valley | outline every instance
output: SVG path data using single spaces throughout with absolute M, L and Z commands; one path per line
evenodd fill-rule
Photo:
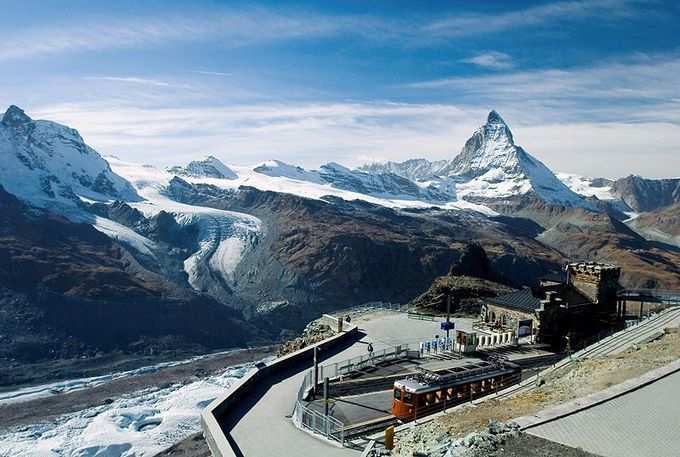
M 353 170 L 332 162 L 312 171 L 272 159 L 253 167 L 227 166 L 214 156 L 165 169 L 98 155 L 73 129 L 47 121 L 35 121 L 14 105 L 2 116 L 0 151 L 6 159 L 0 167 L 4 266 L 0 266 L 1 310 L 9 318 L 2 320 L 3 356 L 14 364 L 103 355 L 120 350 L 134 358 L 152 354 L 194 354 L 231 347 L 267 344 L 292 337 L 310 320 L 328 311 L 372 301 L 406 302 L 424 292 L 436 278 L 447 274 L 473 242 L 482 248 L 499 280 L 512 287 L 533 286 L 541 276 L 558 272 L 568 260 L 604 259 L 623 266 L 625 287 L 680 287 L 680 251 L 673 244 L 677 181 L 628 177 L 620 180 L 594 179 L 553 172 L 518 145 L 503 118 L 493 110 L 453 159 L 431 162 L 425 159 L 371 164 Z
M 677 187 L 674 180 L 657 181 L 635 177 L 611 180 L 555 173 L 515 143 L 509 127 L 494 110 L 452 160 L 373 163 L 353 170 L 333 162 L 312 170 L 272 160 L 251 167 L 226 165 L 214 156 L 165 169 L 99 155 L 72 129 L 47 121 L 35 121 L 14 105 L 6 111 L 0 128 L 0 220 L 0 389 L 1 427 L 11 427 L 12 451 L 21 454 L 28 436 L 37 436 L 44 449 L 55 446 L 99 452 L 113 447 L 117 437 L 136 450 L 155 452 L 198 431 L 198 411 L 257 362 L 271 355 L 273 346 L 297 337 L 307 323 L 321 315 L 369 302 L 430 304 L 449 289 L 461 294 L 460 313 L 478 313 L 481 299 L 536 285 L 543 277 L 560 275 L 567 261 L 604 260 L 622 266 L 621 285 L 634 288 L 680 288 L 680 252 L 676 238 Z M 129 441 L 130 431 L 157 428 L 153 442 Z M 70 429 L 82 429 L 85 439 L 77 438 Z M 40 413 L 33 412 L 32 401 L 41 403 Z

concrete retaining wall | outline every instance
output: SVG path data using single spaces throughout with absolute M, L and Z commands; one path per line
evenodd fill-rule
M 239 401 L 247 395 L 257 383 L 264 382 L 267 378 L 281 370 L 288 369 L 304 362 L 312 362 L 314 348 L 327 349 L 343 344 L 355 337 L 359 329 L 355 326 L 341 333 L 310 346 L 276 359 L 266 364 L 260 364 L 242 378 L 224 395 L 214 400 L 201 414 L 201 423 L 203 434 L 214 457 L 236 457 L 236 454 L 219 424 L 221 418 Z M 296 399 L 291 398 L 291 406 Z
M 336 317 L 326 314 L 324 314 L 320 319 L 323 324 L 327 325 L 336 333 L 342 332 L 343 328 L 343 318 Z

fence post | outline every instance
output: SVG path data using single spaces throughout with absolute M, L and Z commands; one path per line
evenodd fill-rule
M 313 394 L 313 398 L 316 396 L 317 392 L 318 378 L 319 374 L 318 359 L 318 347 L 314 347 L 313 351 L 314 365 L 314 371 L 313 386 L 312 390 Z

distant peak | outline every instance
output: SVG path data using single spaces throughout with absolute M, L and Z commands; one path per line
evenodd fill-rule
M 20 108 L 15 105 L 11 105 L 7 110 L 4 115 L 2 119 L 2 123 L 6 125 L 19 125 L 28 123 L 33 120 Z
M 507 125 L 499 113 L 494 110 L 492 110 L 489 114 L 487 120 L 487 124 L 498 124 L 507 126 Z

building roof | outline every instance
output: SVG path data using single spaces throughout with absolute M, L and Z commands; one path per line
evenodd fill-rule
M 499 306 L 515 309 L 526 312 L 533 312 L 539 308 L 540 308 L 541 303 L 539 299 L 533 296 L 531 289 L 523 289 L 521 290 L 489 299 L 489 303 Z

